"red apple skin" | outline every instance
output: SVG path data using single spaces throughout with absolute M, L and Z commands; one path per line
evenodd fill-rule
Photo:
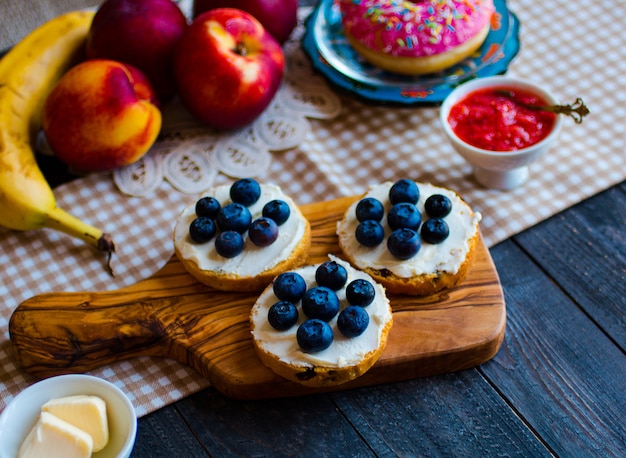
M 86 47 L 87 57 L 116 60 L 132 65 L 140 69 L 149 79 L 161 101 L 165 102 L 172 98 L 175 93 L 175 84 L 171 66 L 174 49 L 187 26 L 187 20 L 177 4 L 170 0 L 106 0 L 97 10 L 88 35 Z
M 212 9 L 229 7 L 243 10 L 253 15 L 282 46 L 289 37 L 297 23 L 298 0 L 194 0 L 193 11 L 193 16 L 196 17 L 202 13 Z
M 57 157 L 75 171 L 86 172 L 110 171 L 136 162 L 149 150 L 156 140 L 161 128 L 162 116 L 157 104 L 157 97 L 146 76 L 137 68 L 113 60 L 89 60 L 77 65 L 64 74 L 45 100 L 42 113 L 42 126 L 49 145 Z
M 271 102 L 281 83 L 285 64 L 282 48 L 254 17 L 240 9 L 220 8 L 201 14 L 189 26 L 178 43 L 174 58 L 174 70 L 180 99 L 189 112 L 206 125 L 219 129 L 233 129 L 247 125 L 259 116 Z

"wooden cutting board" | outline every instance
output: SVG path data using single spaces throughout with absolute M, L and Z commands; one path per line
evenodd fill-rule
M 140 356 L 168 357 L 190 366 L 209 379 L 212 385 L 227 396 L 244 399 L 293 396 L 323 391 L 304 387 L 279 377 L 261 363 L 254 352 L 249 331 L 248 314 L 258 294 L 221 292 L 202 285 L 186 272 L 174 255 L 165 266 L 149 278 L 115 291 L 40 294 L 21 303 L 11 316 L 9 330 L 17 362 L 27 372 L 42 378 L 65 373 L 82 373 L 113 362 Z M 428 297 L 390 296 L 395 319 L 386 349 L 372 369 L 356 380 L 330 389 L 335 390 L 378 384 L 456 371 L 480 365 L 496 355 L 504 337 L 506 314 L 504 299 L 497 272 L 482 237 L 477 250 L 475 262 L 466 280 L 456 287 Z M 308 263 L 315 264 L 328 260 L 328 252 L 341 256 L 335 233 L 336 223 L 356 197 L 351 197 L 303 206 L 302 210 L 312 224 L 312 245 Z

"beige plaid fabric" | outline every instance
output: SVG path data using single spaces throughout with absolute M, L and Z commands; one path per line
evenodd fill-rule
M 566 118 L 558 146 L 531 168 L 531 179 L 524 187 L 508 192 L 480 189 L 471 177 L 471 170 L 444 139 L 436 108 L 389 108 L 365 105 L 348 97 L 342 97 L 343 111 L 335 120 L 312 120 L 312 128 L 299 148 L 272 154 L 272 166 L 260 181 L 277 183 L 301 205 L 363 192 L 372 183 L 406 177 L 449 187 L 461 193 L 474 209 L 483 213 L 482 232 L 489 247 L 626 178 L 626 81 L 626 36 L 623 31 L 626 3 L 621 0 L 606 0 L 599 9 L 586 0 L 557 0 L 553 2 L 510 0 L 507 5 L 520 18 L 522 50 L 509 68 L 510 74 L 543 83 L 565 102 L 572 102 L 581 95 L 592 112 L 580 126 Z M 33 379 L 15 366 L 8 335 L 8 320 L 18 303 L 42 292 L 112 290 L 137 282 L 158 270 L 172 255 L 171 233 L 178 212 L 196 197 L 181 194 L 164 181 L 154 194 L 143 198 L 122 196 L 108 175 L 82 178 L 55 190 L 60 205 L 114 235 L 119 248 L 114 265 L 117 275 L 113 280 L 102 269 L 102 261 L 84 244 L 52 231 L 21 233 L 0 229 L 0 330 L 0 410 Z M 93 374 L 114 382 L 130 396 L 139 417 L 206 387 L 209 383 L 192 370 L 174 361 L 139 358 L 98 369 Z M 1 45 L 10 46 L 39 21 L 17 10 L 34 7 L 38 20 L 56 14 L 49 2 L 26 2 L 10 0 L 8 10 L 3 2 L 0 29 Z M 54 7 L 69 9 L 95 3 L 59 0 Z M 231 181 L 220 174 L 217 184 Z

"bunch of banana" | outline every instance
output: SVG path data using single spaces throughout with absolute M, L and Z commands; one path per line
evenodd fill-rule
M 81 239 L 108 254 L 107 265 L 110 269 L 111 255 L 115 248 L 110 236 L 80 220 L 58 207 L 53 193 L 37 164 L 32 146 L 39 131 L 42 106 L 50 90 L 84 50 L 85 42 L 94 14 L 93 12 L 75 11 L 57 17 L 41 25 L 22 40 L 0 60 L 0 225 L 16 230 L 32 230 L 48 227 Z

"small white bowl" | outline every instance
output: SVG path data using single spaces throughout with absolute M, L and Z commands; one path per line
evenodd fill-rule
M 440 108 L 440 120 L 447 136 L 455 149 L 473 168 L 474 176 L 479 183 L 488 188 L 504 190 L 513 189 L 525 183 L 529 176 L 529 165 L 537 160 L 548 151 L 556 141 L 562 124 L 562 116 L 557 115 L 552 131 L 541 141 L 528 147 L 514 151 L 491 151 L 473 146 L 460 139 L 454 132 L 448 122 L 449 112 L 454 105 L 473 91 L 494 87 L 502 87 L 527 91 L 540 96 L 548 105 L 558 104 L 556 97 L 547 90 L 529 81 L 509 76 L 494 76 L 472 80 L 458 86 L 447 96 Z
M 130 456 L 135 442 L 137 427 L 136 415 L 132 404 L 128 398 L 118 387 L 103 379 L 93 376 L 81 374 L 71 374 L 48 378 L 31 385 L 16 396 L 0 415 L 0 458 L 15 458 L 20 446 L 38 419 L 42 405 L 52 398 L 83 394 L 100 396 L 106 402 L 109 427 L 109 441 L 106 447 L 92 456 L 99 458 L 126 458 Z

